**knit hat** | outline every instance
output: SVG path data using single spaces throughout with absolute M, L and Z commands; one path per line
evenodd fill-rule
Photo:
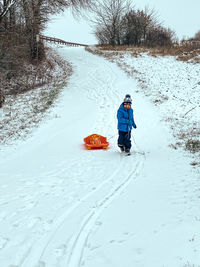
M 127 93 L 124 99 L 123 104 L 132 104 L 132 100 L 130 95 L 128 94 Z

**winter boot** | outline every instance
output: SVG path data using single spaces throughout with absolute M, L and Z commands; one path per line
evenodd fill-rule
M 130 150 L 129 148 L 125 148 L 125 155 L 127 156 L 131 155 Z
M 124 153 L 125 149 L 123 145 L 122 145 L 118 145 L 122 153 L 123 151 Z

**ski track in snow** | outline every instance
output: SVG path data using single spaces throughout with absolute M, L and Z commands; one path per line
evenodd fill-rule
M 124 181 L 113 190 L 100 201 L 99 202 L 98 207 L 95 207 L 93 211 L 89 212 L 85 218 L 82 225 L 81 226 L 77 236 L 75 236 L 75 238 L 72 242 L 72 247 L 70 250 L 69 254 L 69 258 L 67 262 L 67 266 L 81 266 L 81 262 L 83 255 L 85 245 L 86 247 L 86 242 L 95 222 L 98 218 L 103 210 L 104 209 L 125 189 L 132 180 L 132 175 L 137 176 L 137 171 L 138 173 L 140 169 L 138 165 L 136 165 L 135 170 L 129 173 L 129 174 L 125 181 Z
M 124 160 L 119 164 L 117 169 L 112 176 L 105 180 L 94 190 L 77 201 L 77 203 L 72 206 L 61 215 L 54 224 L 54 228 L 46 238 L 37 243 L 37 251 L 39 247 L 42 252 L 39 258 L 39 266 L 48 262 L 47 266 L 52 266 L 53 259 L 49 259 L 51 252 L 57 250 L 58 243 L 62 243 L 60 242 L 63 241 L 63 247 L 66 242 L 66 238 L 64 235 L 62 238 L 62 233 L 66 233 L 68 231 L 71 221 L 68 225 L 69 216 L 73 216 L 73 212 L 82 208 L 89 210 L 82 220 L 80 224 L 81 224 L 78 230 L 74 232 L 72 237 L 68 245 L 65 257 L 67 258 L 66 261 L 63 257 L 62 261 L 63 263 L 59 266 L 80 266 L 81 259 L 85 244 L 88 236 L 95 222 L 104 208 L 110 204 L 114 198 L 118 196 L 126 187 L 137 174 L 140 169 L 142 165 L 143 160 L 136 162 L 135 170 L 129 170 L 126 179 L 121 181 L 113 185 L 113 180 L 117 178 L 121 168 L 125 167 L 125 160 Z M 35 258 L 34 248 L 32 252 L 34 258 L 30 260 L 24 262 L 22 266 L 28 266 L 33 262 Z M 109 194 L 105 195 L 106 189 L 108 185 L 113 187 L 112 190 L 108 190 Z M 99 195 L 103 198 L 98 199 Z
M 0 266 L 7 267 L 55 267 L 108 266 L 121 267 L 123 261 L 123 267 L 141 267 L 182 266 L 176 262 L 187 263 L 180 257 L 172 258 L 169 265 L 164 265 L 164 258 L 156 259 L 147 258 L 148 266 L 143 263 L 146 257 L 138 259 L 138 255 L 142 255 L 143 248 L 137 246 L 131 265 L 123 260 L 117 261 L 113 264 L 109 261 L 98 262 L 100 252 L 92 256 L 96 249 L 90 249 L 90 243 L 94 241 L 93 248 L 95 247 L 94 233 L 98 233 L 98 227 L 106 223 L 105 214 L 109 213 L 112 218 L 112 208 L 125 196 L 134 203 L 144 195 L 150 203 L 141 203 L 135 207 L 134 213 L 139 214 L 135 220 L 137 225 L 137 218 L 140 225 L 156 216 L 157 221 L 152 223 L 154 228 L 158 223 L 156 231 L 159 231 L 159 225 L 173 225 L 173 221 L 183 221 L 183 208 L 186 212 L 186 218 L 193 218 L 188 211 L 187 198 L 181 193 L 176 197 L 177 192 L 184 190 L 188 185 L 187 177 L 181 167 L 174 162 L 177 156 L 168 151 L 169 138 L 160 126 L 160 119 L 156 117 L 151 105 L 142 100 L 140 96 L 133 96 L 136 122 L 138 129 L 132 133 L 134 137 L 131 157 L 125 157 L 120 154 L 117 147 L 117 125 L 116 112 L 126 92 L 133 95 L 137 87 L 135 82 L 124 74 L 118 67 L 102 58 L 89 54 L 81 48 L 67 48 L 59 50 L 60 54 L 74 65 L 74 73 L 67 88 L 63 92 L 60 102 L 53 110 L 54 115 L 52 120 L 42 124 L 32 137 L 23 143 L 17 144 L 15 149 L 8 148 L 4 152 L 0 151 L 0 157 L 4 159 L 0 164 L 2 179 L 0 186 Z M 106 151 L 87 151 L 82 148 L 81 143 L 84 137 L 93 133 L 97 133 L 107 136 L 111 147 Z M 130 245 L 120 252 L 131 250 L 130 261 L 132 256 L 132 246 L 141 240 L 140 232 L 137 239 L 132 240 Z M 170 212 L 163 213 L 167 201 L 174 203 L 168 205 Z M 126 229 L 126 235 L 128 239 L 137 234 L 135 232 L 129 235 L 130 229 Z M 164 208 L 157 207 L 157 200 L 160 196 Z M 152 232 L 151 225 L 144 230 L 151 236 Z M 163 242 L 160 240 L 157 245 L 154 240 L 154 246 L 158 249 Z M 152 204 L 154 214 L 147 216 Z M 173 173 L 176 168 L 180 169 L 177 175 Z M 150 178 L 149 173 L 151 165 L 153 169 Z M 121 225 L 119 220 L 118 225 L 119 234 Z M 103 231 L 102 243 L 106 235 Z M 125 200 L 128 209 L 131 205 Z M 115 239 L 108 242 L 114 245 Z M 132 198 L 132 191 L 136 194 Z M 195 225 L 198 229 L 199 221 Z M 154 210 L 159 209 L 158 214 Z M 197 245 L 200 240 L 197 238 Z M 142 240 L 146 244 L 146 239 Z M 114 257 L 111 252 L 110 257 Z

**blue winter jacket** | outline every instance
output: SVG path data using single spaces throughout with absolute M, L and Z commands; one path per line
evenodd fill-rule
M 136 128 L 136 125 L 134 121 L 133 110 L 132 108 L 128 109 L 124 108 L 123 104 L 121 104 L 119 108 L 117 113 L 118 125 L 118 130 L 121 131 L 126 132 L 130 132 L 132 129 L 132 127 Z

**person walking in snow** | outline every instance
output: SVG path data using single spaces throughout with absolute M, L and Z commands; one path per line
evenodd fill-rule
M 131 96 L 128 94 L 127 94 L 124 99 L 123 103 L 120 106 L 117 112 L 118 126 L 119 135 L 118 140 L 118 145 L 121 151 L 121 152 L 125 152 L 126 155 L 130 155 L 131 143 L 131 133 L 132 127 L 136 129 L 137 127 L 134 121 L 133 110 L 131 107 L 132 101 Z

